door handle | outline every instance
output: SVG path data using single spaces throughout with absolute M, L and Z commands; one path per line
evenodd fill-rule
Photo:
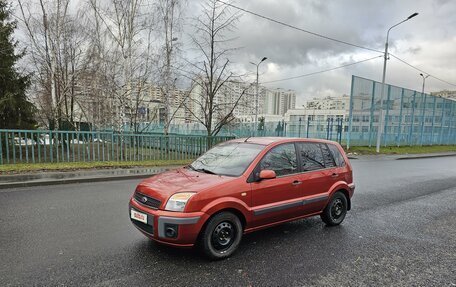
M 330 176 L 334 178 L 338 176 L 338 174 L 336 173 L 334 173 Z
M 299 185 L 303 182 L 296 180 L 292 182 L 292 185 Z

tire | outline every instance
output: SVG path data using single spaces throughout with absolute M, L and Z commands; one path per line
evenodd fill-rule
M 237 216 L 230 212 L 221 212 L 210 218 L 205 227 L 201 235 L 201 247 L 206 256 L 214 260 L 218 260 L 226 258 L 230 256 L 235 252 L 241 241 L 243 230 L 241 222 Z
M 347 199 L 345 195 L 341 192 L 336 192 L 331 199 L 325 208 L 320 216 L 323 222 L 328 226 L 336 226 L 342 223 L 346 215 L 347 211 Z

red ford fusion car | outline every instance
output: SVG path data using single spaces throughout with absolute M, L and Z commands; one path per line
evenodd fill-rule
M 350 200 L 355 190 L 351 166 L 341 146 L 337 143 L 324 140 L 285 138 L 248 138 L 228 141 L 217 145 L 198 158 L 189 166 L 155 175 L 139 184 L 129 202 L 130 217 L 133 224 L 144 234 L 157 242 L 180 247 L 191 247 L 198 243 L 206 255 L 215 260 L 230 256 L 237 248 L 243 234 L 297 219 L 318 215 L 329 226 L 339 225 L 344 219 L 351 206 Z

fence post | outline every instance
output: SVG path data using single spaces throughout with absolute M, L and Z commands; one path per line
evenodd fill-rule
M 391 89 L 391 85 L 388 85 L 387 101 L 386 106 L 386 110 L 384 127 L 382 127 L 383 131 L 384 131 L 383 138 L 384 143 L 382 144 L 385 146 L 387 146 L 388 138 L 388 130 L 387 128 L 388 124 L 389 108 L 390 104 Z M 383 106 L 383 105 L 384 104 L 380 105 Z
M 352 124 L 353 118 L 353 101 L 354 83 L 354 75 L 352 75 L 351 86 L 350 98 L 349 103 L 349 123 L 347 137 L 347 149 L 350 149 L 351 139 Z
M 115 132 L 111 131 L 111 159 L 109 160 L 114 161 L 114 133 Z
M 53 161 L 53 135 L 51 130 L 49 130 L 49 143 L 50 149 L 49 154 L 50 152 L 50 159 L 52 163 Z
M 4 164 L 3 163 L 3 149 L 2 147 L 3 143 L 2 136 L 2 132 L 0 132 L 0 165 Z
M 306 137 L 309 138 L 309 134 L 310 122 L 310 116 L 308 116 L 307 121 L 306 133 Z
M 340 118 L 340 122 L 339 133 L 339 144 L 341 144 L 342 140 L 343 126 L 343 122 L 344 122 L 343 118 Z
M 435 111 L 436 107 L 437 97 L 434 97 L 433 111 L 432 116 L 431 132 L 430 145 L 433 145 L 434 143 L 434 133 L 435 117 Z
M 442 108 L 441 125 L 439 139 L 439 144 L 442 144 L 443 140 L 444 128 L 445 112 L 445 100 L 442 100 Z
M 328 141 L 329 137 L 329 130 L 330 122 L 330 118 L 327 118 L 327 125 L 326 138 Z
M 371 105 L 370 110 L 369 128 L 368 145 L 370 147 L 372 146 L 371 142 L 372 138 L 372 134 L 374 118 L 375 102 L 375 90 L 376 82 L 373 82 L 372 89 Z M 377 133 L 380 128 L 379 126 L 380 122 L 380 118 L 379 118 L 378 125 Z M 382 114 L 381 110 L 379 110 L 379 117 Z M 383 107 L 381 102 L 380 105 L 380 109 L 384 108 Z
M 403 104 L 404 92 L 404 88 L 402 88 L 401 93 L 400 110 L 399 118 L 398 129 L 397 139 L 396 142 L 398 148 L 400 146 L 401 136 L 402 123 L 403 111 Z
M 416 91 L 414 91 L 413 96 L 412 107 L 411 124 L 410 128 L 409 135 L 408 145 L 412 145 L 411 141 L 412 141 L 413 130 L 414 126 L 415 109 L 416 99 Z
M 420 138 L 420 146 L 424 145 L 423 144 L 424 125 L 425 120 L 426 102 L 426 98 L 427 100 L 426 94 L 422 94 L 422 97 L 424 97 L 424 102 L 422 102 L 422 108 L 421 121 Z

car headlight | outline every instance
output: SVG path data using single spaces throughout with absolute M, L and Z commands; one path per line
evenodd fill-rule
M 177 193 L 171 196 L 167 202 L 165 209 L 165 210 L 170 211 L 177 211 L 182 212 L 184 209 L 188 201 L 195 193 L 193 192 L 184 192 L 182 193 Z

